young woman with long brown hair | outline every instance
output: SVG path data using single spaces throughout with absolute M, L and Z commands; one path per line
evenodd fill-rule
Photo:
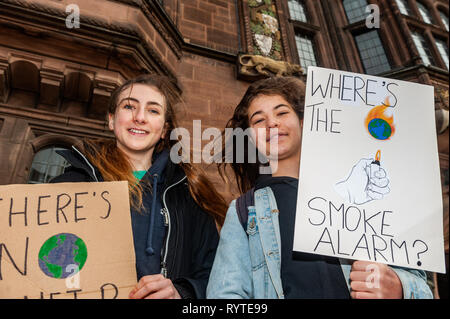
M 304 103 L 305 85 L 301 80 L 291 77 L 280 77 L 257 81 L 250 86 L 227 124 L 227 128 L 242 131 L 250 128 L 253 132 L 244 136 L 246 147 L 237 150 L 238 143 L 233 143 L 233 161 L 227 160 L 225 151 L 228 141 L 224 139 L 224 157 L 220 169 L 230 165 L 235 175 L 240 190 L 244 195 L 231 203 L 220 236 L 220 240 L 207 289 L 207 298 L 351 298 L 432 298 L 432 294 L 426 283 L 426 277 L 423 271 L 409 269 L 362 261 L 352 261 L 313 254 L 293 252 L 293 243 L 301 147 L 302 108 Z M 251 161 L 250 153 L 252 145 L 263 155 L 262 160 Z M 272 174 L 260 174 L 261 165 L 265 163 L 267 158 Z M 243 162 L 236 161 L 243 155 L 238 152 L 244 152 Z M 377 284 L 373 284 L 369 279 L 374 279 Z M 236 139 L 236 134 L 229 137 Z M 247 209 L 247 217 L 243 214 Z
M 199 168 L 187 163 L 174 164 L 169 157 L 170 148 L 178 141 L 170 139 L 170 133 L 177 125 L 175 115 L 175 105 L 180 102 L 180 96 L 171 89 L 172 85 L 167 77 L 155 75 L 144 75 L 127 81 L 113 92 L 109 103 L 108 118 L 109 128 L 114 132 L 115 140 L 86 140 L 78 146 L 60 153 L 71 165 L 64 174 L 55 178 L 50 182 L 128 181 L 131 206 L 131 217 L 136 259 L 136 267 L 138 283 L 130 294 L 129 298 L 204 298 L 207 282 L 218 242 L 218 234 L 216 226 L 223 223 L 226 204 Z

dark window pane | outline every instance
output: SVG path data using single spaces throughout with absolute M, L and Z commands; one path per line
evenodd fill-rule
M 366 0 L 344 0 L 343 3 L 344 7 L 348 20 L 349 23 L 353 23 L 358 21 L 365 20 L 368 14 L 367 14 L 365 10 L 368 5 Z
M 303 2 L 299 0 L 289 0 L 288 3 L 291 19 L 304 22 L 307 22 L 307 18 L 306 13 L 305 6 Z
M 417 5 L 420 13 L 424 22 L 429 24 L 433 24 L 433 21 L 431 15 L 428 10 L 422 3 L 418 2 L 417 1 Z
M 437 39 L 436 40 L 436 45 L 440 54 L 446 65 L 447 69 L 449 69 L 449 57 L 448 48 L 445 42 L 441 40 Z
M 434 60 L 428 45 L 422 35 L 416 32 L 412 32 L 412 37 L 418 51 L 425 65 L 434 65 Z
M 62 157 L 55 152 L 57 150 L 63 150 L 63 148 L 51 147 L 42 150 L 37 153 L 34 158 L 30 172 L 28 183 L 47 183 L 51 179 L 63 173 L 68 164 L 63 157 Z
M 406 0 L 396 0 L 397 5 L 401 13 L 407 15 L 411 15 L 411 12 Z
M 43 183 L 45 179 L 46 171 L 46 166 L 41 164 L 36 164 L 34 162 L 30 172 L 29 183 Z
M 439 14 L 444 25 L 446 30 L 449 31 L 449 21 L 448 17 L 444 12 L 440 11 L 439 10 Z
M 373 75 L 381 73 L 390 70 L 390 65 L 386 55 L 377 31 L 375 30 L 355 36 L 355 39 L 366 73 Z
M 309 66 L 317 66 L 317 65 L 313 44 L 312 39 L 305 35 L 297 34 L 296 33 L 295 38 L 300 61 L 300 65 L 304 68 L 306 73 L 306 68 Z

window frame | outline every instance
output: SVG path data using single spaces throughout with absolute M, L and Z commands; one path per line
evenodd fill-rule
M 287 22 L 290 35 L 290 41 L 289 42 L 295 44 L 289 46 L 291 55 L 295 63 L 300 65 L 304 70 L 305 75 L 307 71 L 307 66 L 302 66 L 301 59 L 297 45 L 296 36 L 303 36 L 307 37 L 311 40 L 314 52 L 315 61 L 317 66 L 322 66 L 322 58 L 317 43 L 317 38 L 321 29 L 316 22 L 314 18 L 314 15 L 310 13 L 313 8 L 311 6 L 311 0 L 302 0 L 305 12 L 305 15 L 308 21 L 304 22 L 299 20 L 296 20 L 291 17 L 291 13 L 289 9 L 288 1 L 284 1 L 284 9 L 287 14 Z
M 287 0 L 288 13 L 289 15 L 290 20 L 297 22 L 302 22 L 308 24 L 310 23 L 311 19 L 308 13 L 305 2 L 304 0 Z M 302 6 L 303 10 L 303 14 L 305 17 L 305 21 L 296 19 L 292 17 L 292 12 L 289 3 L 294 2 L 295 2 Z
M 449 17 L 447 13 L 442 10 L 445 8 L 438 7 L 437 9 L 437 13 L 438 13 L 441 26 L 441 29 L 443 26 L 443 29 L 447 32 L 449 32 L 449 27 L 450 29 L 449 22 Z M 445 24 L 443 18 L 442 20 L 443 15 L 446 19 L 446 23 Z
M 390 61 L 384 45 L 379 32 L 376 28 L 366 32 L 362 32 L 357 34 L 353 34 L 353 39 L 359 55 L 361 63 L 363 67 L 365 74 L 372 75 L 376 75 L 391 71 L 392 69 L 392 65 Z M 361 51 L 357 40 L 357 36 L 368 35 L 373 32 L 375 32 L 383 50 L 384 56 L 386 60 L 388 67 L 387 69 L 377 73 L 370 73 L 365 64 L 366 59 L 363 59 Z M 369 58 L 377 58 L 381 55 L 377 55 L 376 56 L 372 56 Z M 371 47 L 372 49 L 375 47 Z
M 426 23 L 419 17 L 415 17 L 405 16 L 405 20 L 411 35 L 411 39 L 413 40 L 413 34 L 418 33 L 425 41 L 426 45 L 423 45 L 429 53 L 432 60 L 432 64 L 426 64 L 419 52 L 419 57 L 427 68 L 429 66 L 441 69 L 447 72 L 449 71 L 446 62 L 442 56 L 436 43 L 437 38 L 438 39 L 448 45 L 448 37 L 449 33 L 445 28 L 442 22 L 438 22 L 439 18 L 439 12 L 444 11 L 442 6 L 437 6 L 432 8 L 433 10 L 427 7 L 429 13 L 433 18 L 433 24 Z M 418 50 L 416 43 L 413 41 L 414 47 Z M 415 10 L 418 11 L 417 1 L 415 6 Z
M 344 6 L 344 0 L 340 1 L 345 18 L 348 24 L 342 28 L 349 33 L 353 42 L 354 51 L 359 59 L 359 64 L 362 69 L 356 71 L 368 74 L 365 66 L 356 40 L 356 36 L 373 31 L 377 31 L 378 37 L 381 43 L 387 62 L 389 66 L 389 69 L 381 73 L 369 75 L 376 75 L 391 71 L 393 68 L 393 58 L 392 53 L 389 48 L 386 44 L 386 40 L 383 28 L 375 29 L 368 29 L 366 25 L 366 19 L 362 19 L 362 20 L 351 23 L 350 22 L 347 17 L 347 13 Z M 372 3 L 366 0 L 368 6 Z
M 416 5 L 419 15 L 418 19 L 419 18 L 423 23 L 430 25 L 436 25 L 436 21 L 434 21 L 435 19 L 432 14 L 431 10 L 429 9 L 427 5 L 420 1 L 416 1 Z M 425 18 L 423 13 L 421 9 L 423 9 L 424 12 L 426 16 L 426 18 Z M 429 22 L 425 21 L 428 20 L 429 20 Z
M 65 169 L 71 165 L 63 158 L 60 164 L 56 162 L 51 162 L 50 160 L 53 154 L 57 155 L 55 150 L 69 150 L 66 146 L 59 144 L 53 144 L 51 145 L 47 145 L 38 150 L 33 156 L 27 178 L 27 184 L 37 184 L 48 183 L 53 176 L 47 180 L 49 171 L 52 166 L 57 166 L 61 169 L 62 167 L 62 171 L 60 174 L 64 173 Z M 45 171 L 43 181 L 31 180 L 34 165 L 45 165 Z M 45 161 L 39 162 L 35 162 L 36 156 L 41 152 L 48 151 L 46 150 L 50 150 L 50 154 L 48 156 Z
M 58 129 L 51 132 L 44 130 L 31 128 L 35 137 L 28 142 L 30 146 L 29 151 L 25 155 L 22 167 L 23 171 L 22 178 L 18 182 L 23 184 L 28 182 L 31 172 L 32 163 L 35 157 L 38 152 L 47 148 L 52 147 L 64 148 L 70 150 L 74 147 L 81 149 L 83 145 L 82 137 L 97 138 L 113 138 L 109 133 L 105 134 L 85 135 L 87 134 L 78 132 L 74 134 L 64 129 Z
M 341 3 L 344 10 L 345 16 L 347 20 L 348 25 L 355 24 L 355 23 L 359 23 L 361 21 L 365 21 L 365 18 L 360 20 L 354 20 L 350 21 L 349 14 L 345 6 L 344 2 L 348 0 L 342 0 Z M 371 4 L 366 0 L 350 0 L 353 1 L 365 1 L 366 3 L 366 7 Z M 364 15 L 362 16 L 366 17 L 365 11 L 364 9 Z
M 307 67 L 312 66 L 318 66 L 317 57 L 317 48 L 316 50 L 314 39 L 309 35 L 305 33 L 295 33 L 294 38 L 295 36 L 295 42 L 297 50 L 298 58 L 300 63 L 299 63 L 305 71 L 306 73 Z M 299 49 L 297 39 L 298 37 L 307 39 L 311 42 L 311 46 L 312 52 L 314 56 L 314 64 L 311 64 L 305 63 L 305 65 L 302 64 L 302 61 L 311 61 L 310 59 L 306 59 L 301 57 L 300 55 L 300 51 L 307 52 L 304 50 Z
M 437 65 L 438 67 L 436 58 L 434 53 L 433 52 L 432 45 L 429 40 L 424 31 L 419 29 L 412 29 L 410 30 L 411 34 L 411 37 L 415 46 L 416 50 L 417 50 L 422 61 L 425 66 L 431 66 L 436 67 Z M 414 39 L 414 35 L 416 35 L 416 34 L 421 37 L 422 43 L 422 47 L 426 54 L 427 50 L 430 54 L 426 57 L 431 60 L 430 64 L 426 64 L 420 51 Z
M 447 55 L 447 59 L 449 59 L 450 58 L 450 54 L 448 46 L 447 41 L 439 37 L 437 37 L 433 35 L 437 51 L 438 54 L 439 52 L 439 57 L 441 58 L 442 62 L 445 66 L 447 71 L 450 71 L 449 60 L 446 61 L 444 56 L 443 56 L 441 51 L 438 45 L 438 43 L 440 43 L 445 51 Z
M 405 15 L 406 16 L 414 16 L 414 13 L 412 9 L 408 0 L 395 0 L 395 3 L 401 14 Z M 399 2 L 402 2 L 403 6 L 407 13 L 403 13 L 400 4 L 399 6 Z

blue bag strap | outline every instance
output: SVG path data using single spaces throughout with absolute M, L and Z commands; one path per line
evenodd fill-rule
M 254 193 L 255 189 L 251 187 L 251 189 L 239 197 L 236 201 L 236 208 L 238 217 L 241 224 L 245 232 L 247 229 L 247 224 L 249 211 L 248 207 L 250 206 L 254 206 L 255 202 L 254 201 Z

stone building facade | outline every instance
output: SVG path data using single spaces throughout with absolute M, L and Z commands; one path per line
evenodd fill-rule
M 222 129 L 248 86 L 254 80 L 280 72 L 306 78 L 297 65 L 305 69 L 311 65 L 395 78 L 434 86 L 438 144 L 446 222 L 446 249 L 448 253 L 448 185 L 449 145 L 448 141 L 449 5 L 445 0 L 116 0 L 0 0 L 0 184 L 24 183 L 43 181 L 62 170 L 64 164 L 44 156 L 37 157 L 40 151 L 57 147 L 68 147 L 82 137 L 111 137 L 105 121 L 108 98 L 113 90 L 125 80 L 142 73 L 165 74 L 177 81 L 173 89 L 183 93 L 185 102 L 179 112 L 180 126 L 192 129 L 193 120 L 201 120 L 202 128 L 215 127 Z M 233 187 L 225 187 L 213 170 L 208 168 L 218 189 L 231 199 L 237 193 Z M 378 26 L 369 29 L 367 24 L 369 13 L 380 17 Z M 258 69 L 250 63 L 255 55 L 267 59 Z M 371 4 L 375 11 L 365 11 Z

